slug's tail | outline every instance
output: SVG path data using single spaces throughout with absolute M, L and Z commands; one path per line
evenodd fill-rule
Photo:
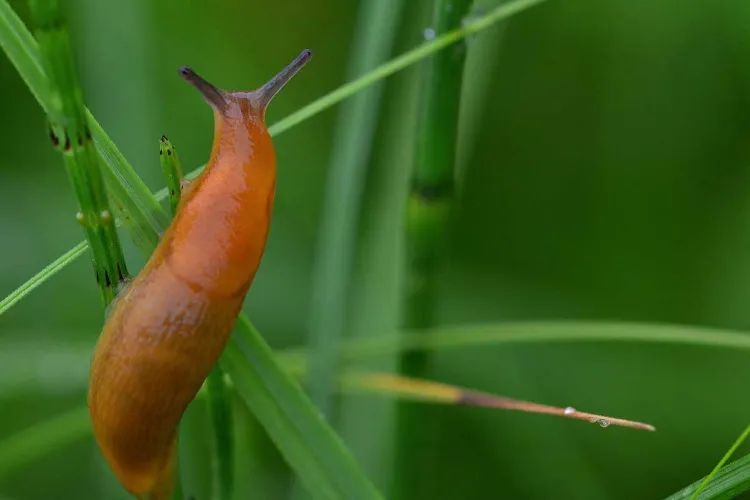
M 173 491 L 177 461 L 177 442 L 175 438 L 172 443 L 169 457 L 164 466 L 155 479 L 151 490 L 147 492 L 136 494 L 137 500 L 171 500 Z

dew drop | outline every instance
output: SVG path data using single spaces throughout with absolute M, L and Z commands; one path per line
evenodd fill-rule
M 605 428 L 609 426 L 610 424 L 609 420 L 602 418 L 596 421 L 600 427 Z
M 431 27 L 427 27 L 429 28 L 425 28 L 423 32 L 423 36 L 425 40 L 430 41 L 434 39 L 436 35 L 436 34 L 435 30 Z
M 108 209 L 107 211 L 106 209 L 100 212 L 100 218 L 103 223 L 109 223 L 111 220 L 111 214 Z
M 79 211 L 78 211 L 75 216 L 76 220 L 80 223 L 83 224 L 85 219 L 83 212 Z
M 564 415 L 571 415 L 575 413 L 576 411 L 575 407 L 569 406 L 564 409 Z

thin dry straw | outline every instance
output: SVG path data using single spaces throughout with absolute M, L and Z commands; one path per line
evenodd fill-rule
M 655 431 L 655 427 L 647 423 L 577 410 L 572 407 L 560 407 L 519 400 L 432 381 L 384 373 L 348 375 L 345 386 L 398 395 L 404 397 L 426 401 L 518 411 L 528 413 L 543 414 L 589 422 L 603 427 L 618 426 L 647 431 Z

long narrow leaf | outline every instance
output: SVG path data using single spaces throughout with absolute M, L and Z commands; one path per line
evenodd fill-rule
M 709 475 L 705 477 L 698 487 L 693 493 L 690 500 L 697 500 L 702 492 L 710 485 L 724 465 L 747 438 L 750 433 L 750 425 L 747 425 L 743 431 L 735 440 L 716 465 L 709 474 Z
M 325 423 L 322 416 L 303 394 L 297 383 L 287 374 L 274 369 L 272 352 L 255 328 L 243 317 L 239 321 L 247 327 L 235 332 L 232 343 L 228 345 L 220 362 L 231 376 L 238 392 L 261 422 L 271 438 L 298 474 L 305 485 L 317 498 L 380 498 L 379 493 L 363 478 L 354 461 L 348 454 L 341 440 Z
M 344 361 L 360 361 L 370 358 L 418 350 L 440 350 L 494 345 L 550 343 L 613 342 L 631 342 L 673 344 L 689 346 L 723 348 L 745 351 L 750 350 L 750 332 L 737 331 L 684 325 L 574 320 L 471 324 L 439 327 L 423 332 L 398 334 L 398 332 L 342 342 L 340 353 Z M 291 370 L 305 369 L 306 358 L 304 349 L 290 349 L 280 353 L 280 358 Z
M 700 492 L 696 498 L 700 500 L 726 500 L 738 497 L 743 493 L 750 490 L 750 454 L 745 456 L 719 469 L 709 484 Z M 669 496 L 664 500 L 685 500 L 694 498 L 695 493 L 698 492 L 706 478 L 702 478 L 681 490 Z

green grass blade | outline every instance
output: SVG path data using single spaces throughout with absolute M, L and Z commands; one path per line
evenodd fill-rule
M 681 325 L 577 320 L 541 321 L 471 324 L 438 327 L 421 332 L 387 333 L 367 338 L 348 340 L 342 343 L 339 351 L 343 361 L 362 361 L 372 358 L 420 350 L 445 350 L 485 346 L 495 346 L 519 344 L 529 344 L 617 342 L 669 344 L 700 347 L 723 348 L 741 351 L 750 351 L 750 332 Z M 292 370 L 304 370 L 306 363 L 306 353 L 304 349 L 289 349 L 278 354 L 281 361 Z
M 141 250 L 146 251 L 148 246 L 157 244 L 159 227 L 165 226 L 167 218 L 157 201 L 168 196 L 167 187 L 160 190 L 153 196 L 91 114 L 86 112 L 99 153 L 108 166 L 103 172 L 113 203 L 119 209 L 129 215 L 123 221 Z M 357 79 L 318 99 L 269 127 L 272 136 L 283 132 L 344 100 L 371 85 L 470 35 L 475 34 L 509 17 L 547 0 L 517 0 L 502 5 L 467 23 L 460 29 L 446 34 L 422 45 L 394 59 Z M 0 0 L 0 44 L 44 109 L 47 103 L 46 78 L 41 69 L 35 42 L 20 20 L 8 5 L 6 0 Z M 55 274 L 59 269 L 51 273 L 35 275 L 37 286 Z M 148 222 L 147 229 L 136 225 L 135 218 L 141 218 Z M 189 180 L 201 172 L 202 166 L 187 174 Z M 18 297 L 11 305 L 16 303 L 23 297 Z
M 750 423 L 733 443 L 714 468 L 704 480 L 700 484 L 691 497 L 691 500 L 696 500 L 717 475 L 726 462 L 727 462 L 739 447 L 747 438 L 750 433 Z
M 338 341 L 345 333 L 348 307 L 349 289 L 357 239 L 357 224 L 360 215 L 365 181 L 378 119 L 383 85 L 373 85 L 362 91 L 340 108 L 334 133 L 332 154 L 327 174 L 324 202 L 316 251 L 316 263 L 311 300 L 308 340 L 312 353 L 308 384 L 312 399 L 324 415 L 331 415 L 331 395 L 334 388 Z M 391 52 L 402 7 L 402 0 L 368 0 L 360 4 L 348 69 L 349 77 L 354 78 L 377 66 L 387 59 Z
M 208 407 L 211 419 L 213 434 L 213 452 L 212 469 L 214 498 L 218 500 L 231 500 L 234 487 L 234 422 L 232 416 L 232 395 L 225 379 L 223 370 L 217 364 L 206 380 L 206 392 Z
M 245 317 L 240 317 L 232 342 L 227 347 L 221 359 L 221 364 L 230 375 L 238 393 L 257 417 L 308 490 L 315 498 L 368 499 L 382 498 L 379 493 L 362 473 L 340 439 L 326 423 L 319 412 L 303 394 L 297 383 L 285 372 L 279 369 L 272 352 L 259 333 Z
M 48 88 L 47 79 L 40 61 L 36 41 L 20 19 L 5 0 L 0 0 L 0 45 L 16 67 L 18 72 L 37 100 L 46 110 L 45 104 L 50 101 L 51 95 Z
M 750 454 L 745 456 L 715 471 L 710 483 L 707 484 L 703 490 L 702 486 L 709 477 L 703 478 L 695 482 L 681 490 L 669 496 L 664 500 L 684 500 L 696 498 L 700 500 L 727 500 L 737 497 L 750 489 Z
M 427 57 L 469 36 L 484 30 L 500 21 L 547 0 L 515 0 L 504 4 L 490 11 L 484 15 L 465 22 L 461 28 L 449 32 L 419 46 L 397 57 L 373 70 L 327 94 L 276 123 L 269 128 L 269 132 L 273 135 L 283 132 L 355 94 L 365 88 Z
M 350 339 L 341 343 L 340 350 L 343 361 L 358 363 L 381 356 L 389 356 L 410 350 L 442 351 L 446 350 L 479 347 L 501 347 L 509 345 L 530 344 L 615 342 L 622 343 L 667 344 L 691 347 L 703 347 L 744 351 L 750 351 L 750 332 L 683 325 L 571 320 L 527 322 L 471 324 L 437 327 L 424 332 L 393 332 L 366 338 Z M 3 374 L 18 367 L 36 366 L 41 362 L 33 356 L 43 357 L 45 353 L 59 349 L 55 343 L 31 343 L 1 342 L 0 347 Z M 274 357 L 287 373 L 302 374 L 306 369 L 308 352 L 305 347 L 278 350 Z M 66 349 L 66 356 L 76 356 L 71 363 L 85 362 L 92 345 Z M 248 322 L 246 317 L 239 322 Z
M 53 276 L 77 258 L 85 253 L 88 246 L 85 241 L 81 241 L 76 245 L 49 264 L 0 301 L 0 316 L 29 294 L 35 289 Z
M 0 442 L 0 478 L 5 476 L 17 469 L 24 466 L 53 451 L 54 451 L 91 434 L 91 429 L 87 407 L 83 406 L 41 422 L 19 432 Z

